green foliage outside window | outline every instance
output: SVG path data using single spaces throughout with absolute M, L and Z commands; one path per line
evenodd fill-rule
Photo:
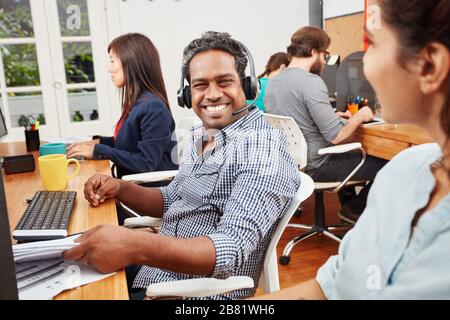
M 22 44 L 18 45 L 0 45 L 0 51 L 3 61 L 7 87 L 30 86 L 35 86 L 40 85 L 39 70 L 37 60 L 36 49 L 34 44 Z M 65 61 L 65 68 L 68 83 L 80 83 L 94 81 L 93 72 L 93 64 L 90 44 L 76 43 L 64 43 Z M 33 28 L 33 24 L 29 7 L 22 5 L 11 5 L 7 8 L 0 8 L 0 38 L 30 38 L 34 37 Z

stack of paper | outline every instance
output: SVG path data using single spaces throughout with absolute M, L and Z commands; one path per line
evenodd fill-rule
M 115 273 L 103 274 L 89 266 L 80 264 L 73 261 L 65 261 L 57 267 L 63 266 L 63 271 L 53 274 L 47 275 L 49 269 L 40 268 L 41 271 L 28 275 L 28 278 L 33 277 L 39 277 L 39 281 L 34 282 L 19 289 L 19 297 L 21 300 L 36 299 L 50 299 L 65 290 L 74 288 L 109 277 Z M 48 259 L 61 258 L 64 251 L 74 247 L 79 244 L 74 242 L 80 235 L 76 235 L 62 239 L 33 242 L 29 243 L 14 245 L 13 248 L 14 259 L 16 266 L 23 262 L 32 261 L 38 261 L 32 265 L 37 268 L 48 263 Z M 27 280 L 26 276 L 20 280 Z
M 33 242 L 29 243 L 14 245 L 13 248 L 14 262 L 21 262 L 41 260 L 62 257 L 63 252 L 79 244 L 73 241 L 81 235 L 76 235 L 62 239 L 43 241 Z
M 63 263 L 64 268 L 64 272 L 52 277 L 45 279 L 45 280 L 19 290 L 19 300 L 46 300 L 51 299 L 63 291 L 66 290 L 79 287 L 84 285 L 104 279 L 116 273 L 103 274 L 88 266 L 71 261 L 67 261 Z

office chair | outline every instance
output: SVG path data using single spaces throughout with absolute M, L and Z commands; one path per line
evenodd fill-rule
M 169 170 L 167 171 L 158 171 L 143 173 L 127 175 L 123 176 L 122 180 L 138 184 L 153 183 L 172 180 L 177 174 L 179 170 Z M 123 226 L 133 228 L 138 228 L 142 226 L 150 226 L 153 228 L 158 228 L 161 223 L 161 219 L 144 216 L 138 212 L 130 208 L 121 201 L 116 199 L 117 204 L 131 217 L 140 218 L 142 219 L 129 220 L 127 225 L 127 218 L 125 221 Z
M 150 285 L 147 289 L 147 296 L 152 297 L 203 297 L 221 294 L 238 289 L 254 287 L 253 279 L 249 277 L 233 276 L 226 279 L 202 278 L 159 283 Z M 279 283 L 277 259 L 276 247 L 286 226 L 292 217 L 299 205 L 311 195 L 314 189 L 314 182 L 309 176 L 299 171 L 301 183 L 293 199 L 275 228 L 270 242 L 266 250 L 263 267 L 260 279 L 261 285 L 265 293 L 277 292 L 280 288 Z M 126 219 L 124 225 L 130 227 L 145 227 L 154 226 L 156 218 L 151 218 L 148 225 L 144 224 L 142 217 Z
M 126 175 L 121 178 L 123 180 L 135 183 L 140 185 L 153 184 L 160 182 L 170 182 L 175 177 L 179 170 L 170 170 L 168 171 L 158 171 L 134 174 Z M 174 136 L 177 141 L 177 155 L 178 159 L 181 159 L 183 154 L 185 141 L 191 137 L 193 127 L 200 123 L 198 118 L 184 118 L 178 123 L 174 132 Z M 140 220 L 135 219 L 132 226 L 127 227 L 138 227 L 142 224 L 144 225 L 153 224 L 153 228 L 156 230 L 160 225 L 159 219 L 153 220 L 149 217 L 144 217 Z M 117 204 L 123 211 L 131 217 L 140 217 L 141 215 L 118 200 L 116 200 Z
M 340 216 L 344 223 L 333 225 L 326 225 L 325 220 L 325 213 L 323 196 L 325 192 L 338 193 L 343 187 L 356 186 L 363 186 L 368 182 L 364 180 L 350 180 L 365 163 L 366 158 L 366 154 L 362 147 L 361 143 L 350 143 L 348 144 L 338 145 L 318 150 L 319 155 L 342 153 L 348 152 L 354 150 L 360 150 L 362 158 L 360 163 L 354 169 L 343 181 L 315 182 L 315 221 L 313 225 L 295 224 L 289 224 L 288 227 L 294 227 L 306 231 L 293 239 L 286 245 L 280 258 L 280 262 L 283 266 L 289 264 L 291 258 L 290 254 L 292 250 L 298 243 L 315 235 L 324 235 L 340 243 L 341 239 L 331 231 L 348 230 L 353 226 L 354 221 L 350 221 L 344 217 Z M 300 129 L 294 119 L 290 117 L 274 115 L 265 113 L 264 117 L 274 127 L 282 131 L 286 137 L 289 152 L 299 166 L 299 170 L 303 170 L 306 166 L 307 162 L 307 146 L 306 141 Z

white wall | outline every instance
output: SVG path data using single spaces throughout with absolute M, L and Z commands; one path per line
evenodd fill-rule
M 172 109 L 177 122 L 186 117 L 193 117 L 193 111 L 179 108 L 176 102 L 176 92 L 179 86 L 182 54 L 183 48 L 192 40 L 198 37 L 205 31 L 211 30 L 228 32 L 236 39 L 246 44 L 254 57 L 257 74 L 262 72 L 270 55 L 278 51 L 285 51 L 292 33 L 301 27 L 308 24 L 308 0 L 178 0 L 128 0 L 119 2 L 120 29 L 122 33 L 131 32 L 140 32 L 149 36 L 159 50 L 164 77 Z
M 323 0 L 323 11 L 324 19 L 326 19 L 344 15 L 360 12 L 364 10 L 364 0 Z

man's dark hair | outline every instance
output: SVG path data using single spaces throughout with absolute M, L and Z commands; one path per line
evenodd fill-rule
M 229 53 L 234 57 L 237 71 L 242 80 L 245 76 L 245 70 L 248 62 L 244 47 L 237 41 L 231 38 L 230 34 L 223 32 L 219 32 L 209 31 L 204 33 L 201 37 L 190 42 L 188 46 L 186 46 L 183 52 L 183 56 L 182 71 L 188 81 L 190 82 L 189 66 L 193 57 L 199 53 L 211 50 L 221 50 Z
M 300 29 L 293 34 L 291 38 L 291 43 L 287 49 L 287 53 L 293 57 L 306 58 L 312 56 L 312 50 L 314 49 L 319 52 L 323 52 L 327 50 L 331 42 L 331 40 L 327 33 L 321 29 L 316 27 L 307 26 Z

